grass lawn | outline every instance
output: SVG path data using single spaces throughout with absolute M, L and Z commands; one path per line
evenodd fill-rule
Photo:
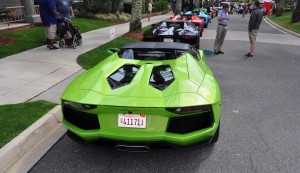
M 292 12 L 284 12 L 282 16 L 278 17 L 275 16 L 277 15 L 272 15 L 268 16 L 269 19 L 279 25 L 290 30 L 300 34 L 300 22 L 294 23 L 289 22 L 291 21 Z
M 91 68 L 109 56 L 109 55 L 107 52 L 108 48 L 120 48 L 127 43 L 133 42 L 137 42 L 138 40 L 127 38 L 121 36 L 111 41 L 85 53 L 80 55 L 77 59 L 77 63 L 82 67 L 87 70 Z M 151 25 L 147 25 L 149 26 L 143 27 L 142 31 L 144 31 L 151 28 Z
M 31 125 L 46 113 L 56 106 L 56 104 L 44 101 L 33 101 L 35 102 L 30 102 L 18 104 L 4 105 L 0 105 L 0 148 L 1 148 L 7 143 Z
M 28 28 L 23 30 L 15 31 L 8 33 L 4 34 L 0 34 L 0 36 L 4 36 L 16 39 L 17 43 L 5 45 L 0 46 L 0 59 L 8 56 L 11 55 L 18 53 L 40 46 L 45 45 L 46 40 L 44 34 L 44 28 L 41 26 L 35 26 L 37 27 Z M 114 23 L 106 22 L 92 19 L 80 18 L 76 18 L 72 20 L 72 22 L 80 27 L 79 31 L 82 33 L 97 29 L 106 27 L 114 25 Z

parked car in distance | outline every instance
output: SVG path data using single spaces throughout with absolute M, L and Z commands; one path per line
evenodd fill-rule
M 152 25 L 152 27 L 144 32 L 143 39 L 143 41 L 148 42 L 178 42 L 191 44 L 197 48 L 199 48 L 200 38 L 200 32 L 198 28 L 192 23 L 188 21 L 176 20 L 166 20 L 156 24 Z

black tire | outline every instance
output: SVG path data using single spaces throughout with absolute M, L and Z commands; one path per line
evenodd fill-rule
M 76 49 L 77 48 L 77 44 L 75 42 L 72 47 L 74 48 L 72 49 Z
M 208 26 L 208 24 L 204 24 L 204 28 L 207 28 Z
M 195 45 L 193 46 L 197 49 L 200 49 L 200 37 L 198 37 L 198 38 Z
M 63 47 L 64 45 L 64 41 L 59 41 L 59 47 Z
M 79 42 L 78 40 L 78 44 L 80 47 L 83 43 L 81 39 Z
M 212 144 L 216 143 L 218 141 L 220 128 L 220 122 L 216 132 L 212 138 L 210 142 Z

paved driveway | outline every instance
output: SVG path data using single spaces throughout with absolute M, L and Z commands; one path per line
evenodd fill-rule
M 110 147 L 83 144 L 76 142 L 65 136 L 35 165 L 31 172 L 123 172 L 173 172 L 275 172 L 300 172 L 300 127 L 300 91 L 299 87 L 300 81 L 300 39 L 286 34 L 277 30 L 270 26 L 264 21 L 259 32 L 257 47 L 254 60 L 244 60 L 243 55 L 248 52 L 249 43 L 247 35 L 247 23 L 250 17 L 243 18 L 239 15 L 231 16 L 229 31 L 223 47 L 224 55 L 207 57 L 207 61 L 219 82 L 222 93 L 223 107 L 221 121 L 221 128 L 219 141 L 213 146 L 198 146 L 186 149 L 165 149 L 153 150 L 148 153 L 129 153 L 116 151 Z M 204 33 L 200 47 L 212 49 L 217 21 L 213 20 Z

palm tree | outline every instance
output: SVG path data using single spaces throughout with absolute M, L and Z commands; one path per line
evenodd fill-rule
M 131 13 L 132 15 L 130 23 L 130 27 L 129 31 L 132 32 L 137 31 L 141 31 L 142 27 L 141 19 L 142 17 L 142 0 L 132 0 L 132 8 Z
M 181 12 L 182 4 L 182 0 L 176 0 L 176 8 L 175 15 L 182 13 Z
M 278 4 L 276 11 L 276 16 L 279 17 L 277 16 L 282 16 L 284 9 L 284 5 L 285 7 L 286 1 L 284 0 L 277 0 L 279 1 Z
M 294 11 L 293 12 L 291 20 L 292 23 L 295 23 L 300 21 L 300 0 L 298 0 L 297 3 L 297 5 Z

